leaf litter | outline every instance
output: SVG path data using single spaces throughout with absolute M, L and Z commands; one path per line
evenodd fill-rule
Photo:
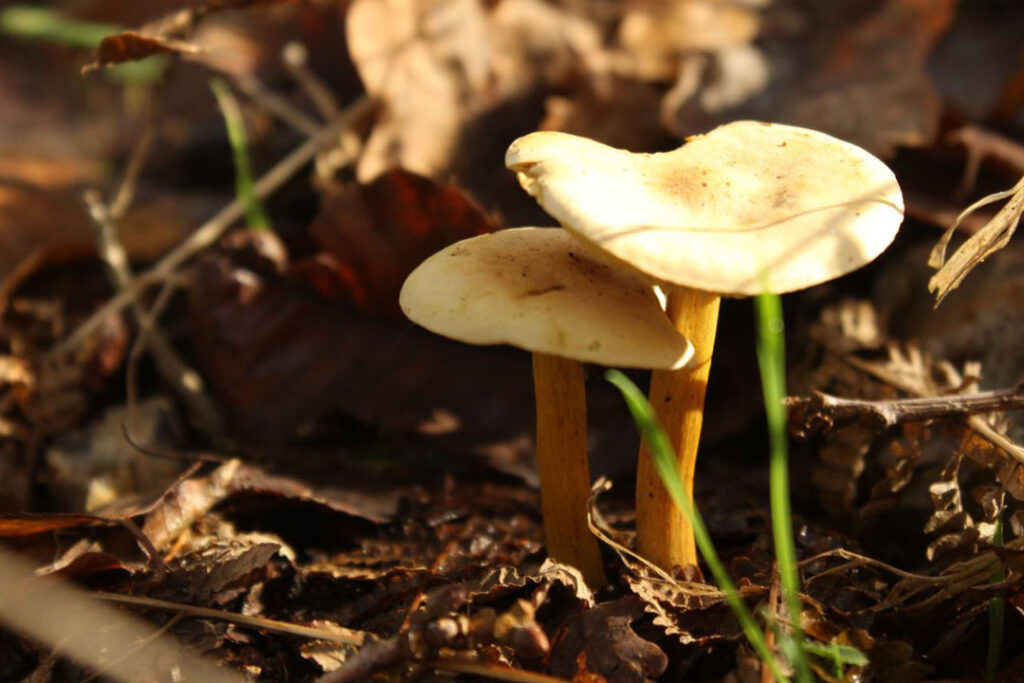
M 959 88 L 927 62 L 946 35 L 988 9 L 908 0 L 819 4 L 794 0 L 626 2 L 358 0 L 352 3 L 210 2 L 183 9 L 170 2 L 111 4 L 100 19 L 131 27 L 143 16 L 162 17 L 106 38 L 93 56 L 100 67 L 157 54 L 172 58 L 161 79 L 107 98 L 110 87 L 95 74 L 66 93 L 61 89 L 87 58 L 65 50 L 20 66 L 24 77 L 61 84 L 28 101 L 13 93 L 0 115 L 58 135 L 62 154 L 0 135 L 3 178 L 0 277 L 0 538 L 37 568 L 121 600 L 180 641 L 253 678 L 272 680 L 407 680 L 435 675 L 543 680 L 745 680 L 762 676 L 718 590 L 694 567 L 658 573 L 632 552 L 629 481 L 636 444 L 629 418 L 604 383 L 589 382 L 593 467 L 619 484 L 592 501 L 594 527 L 606 542 L 613 586 L 594 594 L 573 568 L 545 560 L 533 470 L 528 356 L 506 349 L 464 348 L 407 326 L 398 314 L 395 296 L 407 272 L 439 247 L 536 214 L 500 172 L 502 151 L 513 136 L 539 128 L 570 130 L 639 151 L 661 151 L 718 122 L 752 116 L 812 125 L 871 148 L 902 170 L 908 154 L 953 157 L 984 192 L 1011 185 L 1013 135 L 1021 130 L 1011 78 L 954 151 L 942 136 L 955 114 L 943 97 Z M 978 675 L 989 600 L 1007 598 L 1009 635 L 1021 628 L 1022 434 L 1012 413 L 976 415 L 937 411 L 917 421 L 792 424 L 807 440 L 795 457 L 797 532 L 804 584 L 802 627 L 817 646 L 813 669 L 822 680 L 921 680 L 936 675 Z M 905 313 L 925 299 L 919 246 L 932 240 L 923 222 L 904 229 L 902 250 L 867 275 L 794 300 L 790 384 L 801 397 L 817 391 L 855 402 L 964 401 L 1017 384 L 1011 332 L 983 318 L 1014 319 L 995 300 L 1014 300 L 1016 193 L 975 240 L 940 319 Z M 778 596 L 763 485 L 765 441 L 742 396 L 730 395 L 709 411 L 712 460 L 696 496 L 743 596 L 755 614 L 778 610 Z M 262 195 L 278 233 L 248 232 L 220 214 L 168 257 L 170 246 L 229 200 L 233 185 L 215 106 L 196 103 L 215 73 L 240 94 Z M 83 189 L 111 186 L 110 165 L 129 167 L 109 196 L 126 198 L 116 236 L 139 271 L 114 293 L 96 266 Z M 201 373 L 196 388 L 210 403 L 182 407 L 131 346 L 157 328 Z M 63 680 L 84 671 L 22 638 L 4 638 L 0 672 L 12 679 Z M 994 161 L 977 156 L 996 121 L 1009 141 Z M 920 194 L 919 216 L 950 200 L 937 186 Z M 136 155 L 141 129 L 155 130 L 155 153 Z M 750 352 L 738 335 L 721 341 L 738 358 Z M 855 648 L 868 658 L 829 659 L 840 647 Z M 1007 652 L 1002 675 L 1013 677 L 1023 664 Z M 225 413 L 224 423 L 195 412 L 200 405 Z M 152 100 L 155 118 L 133 105 Z M 19 105 L 49 116 L 25 117 Z

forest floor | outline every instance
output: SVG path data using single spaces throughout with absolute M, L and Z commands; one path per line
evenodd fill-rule
M 577 569 L 546 558 L 533 444 L 534 398 L 529 354 L 506 346 L 469 347 L 411 325 L 397 305 L 401 282 L 427 256 L 461 239 L 507 227 L 554 225 L 503 164 L 509 142 L 534 130 L 561 130 L 637 152 L 665 151 L 730 120 L 755 119 L 815 128 L 868 149 L 892 168 L 903 190 L 907 217 L 893 245 L 869 267 L 785 298 L 791 483 L 805 635 L 814 677 L 843 681 L 1024 680 L 1024 446 L 1021 380 L 1024 376 L 1024 248 L 1010 239 L 1024 205 L 1024 8 L 1013 0 L 627 0 L 209 0 L 189 7 L 181 0 L 58 1 L 0 7 L 0 542 L 0 680 L 256 680 L 771 681 L 705 566 L 658 570 L 636 553 L 633 498 L 639 436 L 621 397 L 595 366 L 586 369 L 591 470 L 606 482 L 589 501 L 609 584 L 588 587 Z M 777 577 L 768 494 L 768 447 L 750 299 L 725 299 L 708 391 L 694 495 L 719 554 L 774 648 L 787 620 Z M 928 255 L 963 209 L 996 192 L 1002 196 L 964 217 L 950 251 L 976 236 L 936 281 Z M 841 410 L 821 403 L 814 392 L 855 400 Z M 224 122 L 247 139 L 230 146 Z M 792 653 L 776 649 L 784 674 Z

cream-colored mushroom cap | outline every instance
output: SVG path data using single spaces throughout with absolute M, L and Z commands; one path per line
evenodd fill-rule
M 517 173 L 521 184 L 547 212 L 588 245 L 658 281 L 733 296 L 753 295 L 765 291 L 780 293 L 808 287 L 837 277 L 869 263 L 893 241 L 903 217 L 903 200 L 895 176 L 884 163 L 861 148 L 819 132 L 785 125 L 743 121 L 722 126 L 704 135 L 691 138 L 683 147 L 667 153 L 639 154 L 610 147 L 588 139 L 557 132 L 537 132 L 515 140 L 506 154 L 506 165 Z
M 526 350 L 612 366 L 667 369 L 683 367 L 693 355 L 692 345 L 671 326 L 650 284 L 635 274 L 601 263 L 590 256 L 566 231 L 555 228 L 513 228 L 460 241 L 429 257 L 407 277 L 400 294 L 400 305 L 405 314 L 414 322 L 438 334 L 472 344 L 510 344 Z

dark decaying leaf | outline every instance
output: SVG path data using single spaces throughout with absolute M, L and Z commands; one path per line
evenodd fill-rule
M 231 503 L 231 514 L 254 513 L 254 507 L 265 515 L 263 528 L 274 529 L 291 524 L 290 531 L 304 541 L 318 536 L 325 541 L 338 530 L 329 522 L 332 517 L 343 527 L 350 524 L 366 527 L 383 519 L 364 516 L 355 508 L 317 498 L 311 488 L 292 479 L 270 475 L 259 469 L 236 460 L 228 460 L 207 475 L 184 479 L 168 490 L 146 515 L 142 530 L 156 548 L 165 548 L 217 505 Z M 308 521 L 320 516 L 320 529 L 310 529 Z
M 300 289 L 244 271 L 237 271 L 222 259 L 206 259 L 190 296 L 190 313 L 201 364 L 214 392 L 233 418 L 238 431 L 253 440 L 283 441 L 293 437 L 300 426 L 330 412 L 342 412 L 389 431 L 432 433 L 463 444 L 475 444 L 480 450 L 504 448 L 512 452 L 511 461 L 526 460 L 524 436 L 532 430 L 532 398 L 528 355 L 503 348 L 467 347 L 436 336 L 406 323 L 370 318 L 338 305 L 333 306 Z
M 643 602 L 639 599 L 630 597 L 600 604 L 570 619 L 554 642 L 550 663 L 551 671 L 557 675 L 572 677 L 576 675 L 596 674 L 610 681 L 640 683 L 660 676 L 668 667 L 668 658 L 657 645 L 640 637 L 630 625 L 645 614 Z
M 933 47 L 952 22 L 955 4 L 952 0 L 890 0 L 868 6 L 857 1 L 821 3 L 793 0 L 778 4 L 779 12 L 794 11 L 802 15 L 800 24 L 767 21 L 762 40 L 767 54 L 777 62 L 770 67 L 775 79 L 759 94 L 740 106 L 723 111 L 728 120 L 747 117 L 811 127 L 857 144 L 879 155 L 889 156 L 897 145 L 925 145 L 932 142 L 938 130 L 941 102 L 925 71 L 925 63 Z M 709 117 L 685 105 L 674 114 L 674 128 L 680 133 L 707 129 Z
M 810 76 L 804 75 L 776 114 L 776 120 L 814 127 L 860 145 L 880 155 L 889 156 L 896 145 L 923 145 L 931 142 L 937 131 L 940 102 L 925 72 L 926 58 L 952 22 L 955 6 L 953 0 L 892 0 L 882 3 L 872 14 L 862 17 L 855 25 L 842 28 L 842 34 L 827 45 L 814 41 L 826 51 L 809 56 L 821 66 L 816 69 L 808 64 Z M 818 28 L 812 21 L 807 27 L 812 31 Z
M 203 604 L 214 594 L 220 591 L 233 582 L 262 567 L 282 548 L 282 544 L 270 541 L 266 535 L 236 534 L 228 538 L 206 537 L 188 549 L 170 565 L 165 585 L 161 591 L 172 591 L 177 599 Z
M 238 432 L 248 439 L 279 443 L 295 437 L 301 426 L 315 425 L 318 418 L 340 412 L 387 432 L 425 435 L 449 452 L 482 454 L 489 465 L 532 481 L 533 390 L 529 354 L 506 347 L 471 347 L 439 337 L 409 323 L 368 316 L 341 304 L 329 304 L 308 289 L 238 267 L 222 254 L 202 259 L 189 296 L 189 313 L 201 368 Z M 606 383 L 594 381 L 587 389 L 595 461 L 615 464 L 617 472 L 631 465 L 618 454 L 635 448 L 636 436 L 620 400 Z M 382 278 L 382 287 L 394 288 L 396 277 Z M 412 237 L 413 244 L 428 245 L 431 239 Z M 432 229 L 409 218 L 411 228 Z
M 497 226 L 474 202 L 458 189 L 403 170 L 391 170 L 365 185 L 349 184 L 327 193 L 322 200 L 320 213 L 309 229 L 320 248 L 335 258 L 340 278 L 353 285 L 342 300 L 369 314 L 399 317 L 398 293 L 406 276 L 428 256 L 459 240 L 493 231 Z

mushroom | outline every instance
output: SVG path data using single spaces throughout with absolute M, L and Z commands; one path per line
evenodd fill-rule
M 400 306 L 409 319 L 435 333 L 474 345 L 510 344 L 532 352 L 537 414 L 536 443 L 546 547 L 551 558 L 578 567 L 591 587 L 603 586 L 606 580 L 597 542 L 587 527 L 586 504 L 591 486 L 586 448 L 586 415 L 583 362 L 638 368 L 679 368 L 693 355 L 693 346 L 671 326 L 651 285 L 635 274 L 595 261 L 567 232 L 554 228 L 514 228 L 459 241 L 428 258 L 407 277 L 400 294 Z
M 884 163 L 859 147 L 809 129 L 742 120 L 689 139 L 683 147 L 667 153 L 635 154 L 562 132 L 536 132 L 514 141 L 506 154 L 506 165 L 517 174 L 521 185 L 542 207 L 600 258 L 639 273 L 662 285 L 668 293 L 667 315 L 696 348 L 696 359 L 687 369 L 653 372 L 649 397 L 677 453 L 686 489 L 690 495 L 721 296 L 742 297 L 767 292 L 784 293 L 831 280 L 869 263 L 891 243 L 903 218 L 903 203 L 897 180 Z M 642 453 L 637 472 L 637 530 L 639 551 L 662 568 L 697 563 L 691 526 L 674 506 L 648 457 Z

